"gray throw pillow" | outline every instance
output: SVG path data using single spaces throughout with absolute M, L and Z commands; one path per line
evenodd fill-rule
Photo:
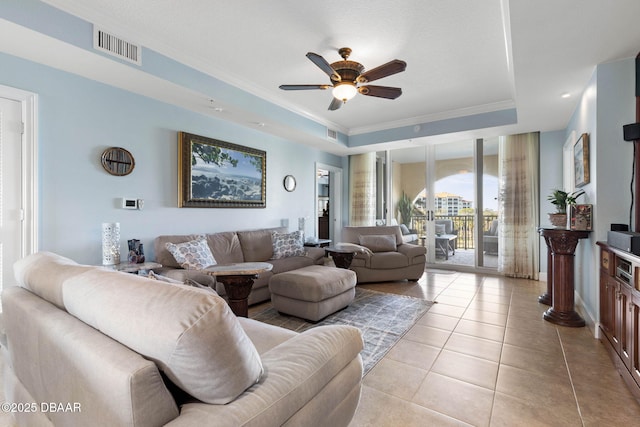
M 403 235 L 407 235 L 410 234 L 410 230 L 408 228 L 405 224 L 400 224 L 401 231 Z
M 359 237 L 360 245 L 364 246 L 368 248 L 373 252 L 388 252 L 397 250 L 396 241 L 395 235 L 362 235 Z
M 436 234 L 440 235 L 441 234 L 446 234 L 446 225 L 444 224 L 435 224 L 435 230 Z

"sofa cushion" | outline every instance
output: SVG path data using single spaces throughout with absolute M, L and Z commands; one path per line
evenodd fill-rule
M 373 235 L 391 235 L 396 236 L 396 244 L 399 245 L 403 243 L 402 233 L 400 227 L 397 225 L 392 225 L 388 226 L 347 226 L 343 228 L 342 238 L 344 242 L 360 244 L 360 236 Z
M 396 240 L 395 236 L 391 235 L 361 235 L 359 241 L 360 239 L 360 245 L 365 246 L 373 252 L 381 252 L 396 251 L 397 247 L 396 244 Z
M 446 225 L 444 224 L 435 224 L 435 232 L 437 235 L 446 234 Z
M 63 288 L 64 305 L 69 313 L 144 356 L 154 361 L 174 384 L 201 401 L 214 404 L 227 404 L 260 379 L 263 369 L 259 354 L 224 300 L 217 295 L 191 288 L 155 282 L 141 276 L 95 268 L 65 280 Z
M 380 269 L 390 269 L 401 268 L 409 266 L 409 259 L 405 255 L 398 252 L 378 252 L 373 255 L 370 260 L 370 264 L 371 268 Z
M 166 247 L 183 269 L 190 269 L 201 270 L 207 267 L 218 264 L 217 263 L 207 243 L 207 239 L 204 235 L 200 235 L 193 240 L 178 244 L 167 242 Z
M 273 252 L 272 259 L 278 259 L 295 256 L 304 256 L 306 252 L 303 242 L 303 233 L 300 231 L 296 231 L 291 233 L 284 233 L 272 232 L 272 240 Z
M 286 233 L 287 229 L 283 227 L 278 228 L 242 231 L 238 231 L 237 233 L 244 257 L 244 262 L 265 262 L 273 257 L 272 232 Z
M 405 224 L 401 224 L 398 226 L 400 226 L 402 234 L 405 235 L 411 234 L 410 230 L 408 228 Z
M 208 244 L 214 257 L 219 264 L 239 263 L 244 261 L 242 250 L 238 236 L 235 232 L 220 232 L 206 235 Z

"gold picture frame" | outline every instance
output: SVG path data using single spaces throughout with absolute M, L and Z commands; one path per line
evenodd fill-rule
M 575 187 L 582 187 L 590 182 L 589 165 L 589 139 L 587 133 L 583 133 L 573 146 L 574 168 Z
M 179 207 L 229 208 L 266 208 L 266 151 L 260 150 L 185 132 L 179 132 L 178 175 L 178 201 Z

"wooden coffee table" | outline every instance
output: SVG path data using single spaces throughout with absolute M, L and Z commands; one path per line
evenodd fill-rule
M 260 274 L 272 270 L 272 264 L 264 262 L 247 262 L 245 263 L 238 263 L 226 264 L 211 266 L 201 271 L 204 273 L 213 276 L 223 284 L 228 298 L 228 303 L 233 313 L 237 316 L 248 317 L 248 298 L 255 279 Z

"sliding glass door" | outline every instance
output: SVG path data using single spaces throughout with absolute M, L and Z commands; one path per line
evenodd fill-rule
M 403 198 L 413 204 L 409 221 L 396 209 L 398 220 L 417 231 L 420 237 L 418 243 L 426 246 L 428 263 L 433 266 L 456 268 L 463 267 L 473 268 L 478 267 L 497 268 L 497 234 L 491 238 L 487 235 L 493 225 L 497 225 L 498 214 L 497 209 L 497 138 L 495 142 L 479 140 L 469 140 L 396 150 L 390 152 L 392 168 L 392 200 L 397 203 Z

